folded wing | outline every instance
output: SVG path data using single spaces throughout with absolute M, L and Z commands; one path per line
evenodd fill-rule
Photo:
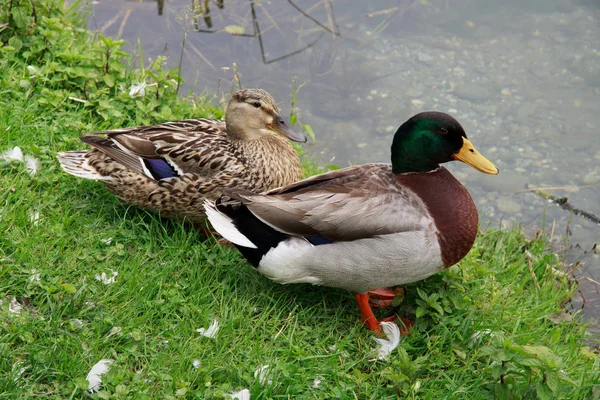
M 248 193 L 228 194 L 232 197 L 242 201 L 255 216 L 278 231 L 293 235 L 308 236 L 318 236 L 335 241 L 347 241 L 387 234 L 425 229 L 432 221 L 424 204 L 408 189 L 397 185 L 389 164 L 366 164 L 336 171 L 310 178 L 285 187 L 273 190 L 264 195 L 257 195 Z

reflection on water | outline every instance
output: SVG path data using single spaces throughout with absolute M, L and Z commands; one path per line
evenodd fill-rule
M 531 189 L 545 187 L 556 196 L 567 196 L 574 206 L 600 215 L 600 142 L 597 138 L 600 123 L 600 9 L 597 2 L 570 0 L 486 1 L 478 0 L 377 0 L 366 2 L 307 0 L 269 2 L 254 0 L 174 0 L 166 4 L 105 0 L 94 5 L 90 26 L 127 39 L 136 52 L 138 39 L 149 58 L 167 52 L 174 67 L 183 53 L 183 73 L 189 87 L 198 92 L 230 87 L 233 75 L 232 66 L 236 62 L 244 87 L 260 86 L 274 94 L 284 108 L 290 102 L 292 78 L 305 85 L 297 92 L 302 122 L 312 125 L 318 140 L 307 148 L 311 155 L 324 163 L 342 164 L 389 160 L 390 138 L 399 125 L 417 111 L 432 109 L 448 112 L 457 117 L 484 155 L 495 162 L 503 172 L 495 178 L 478 174 L 463 165 L 450 165 L 450 169 L 471 191 L 485 222 L 493 225 L 522 222 L 529 231 L 543 225 L 556 238 L 568 232 L 576 249 L 569 260 L 583 259 L 585 266 L 580 269 L 581 284 L 585 291 L 586 313 L 600 315 L 600 286 L 589 280 L 600 281 L 600 256 L 590 249 L 600 238 L 600 227 L 546 202 Z

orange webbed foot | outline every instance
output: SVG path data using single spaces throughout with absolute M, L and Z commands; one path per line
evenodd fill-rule
M 404 291 L 402 288 L 398 288 L 394 289 L 390 288 L 380 288 L 363 294 L 357 292 L 355 295 L 362 317 L 363 322 L 368 329 L 374 332 L 381 333 L 380 321 L 394 322 L 398 319 L 396 315 L 389 316 L 382 319 L 381 321 L 377 319 L 372 310 L 372 306 L 382 308 L 391 308 L 393 300 L 396 295 Z M 406 318 L 401 318 L 402 324 L 400 327 L 401 334 L 408 335 L 410 334 L 410 327 L 413 325 L 411 321 Z

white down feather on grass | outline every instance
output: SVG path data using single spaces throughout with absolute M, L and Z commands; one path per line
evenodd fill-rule
M 386 335 L 386 338 L 374 338 L 375 341 L 378 342 L 379 346 L 377 350 L 378 356 L 378 360 L 382 360 L 384 361 L 388 359 L 393 350 L 397 348 L 400 342 L 400 331 L 399 326 L 392 322 L 381 322 L 380 325 L 384 334 Z
M 100 388 L 102 380 L 101 376 L 108 372 L 114 360 L 108 359 L 100 359 L 91 369 L 86 378 L 89 383 L 88 387 L 88 391 L 91 393 L 96 392 Z

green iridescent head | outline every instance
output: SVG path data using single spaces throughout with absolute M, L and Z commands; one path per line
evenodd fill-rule
M 455 160 L 461 161 L 484 173 L 498 175 L 498 169 L 488 160 L 479 153 L 468 139 L 464 130 L 457 120 L 446 113 L 430 111 L 417 114 L 401 125 L 395 134 L 391 148 L 393 173 L 427 172 L 438 168 L 439 164 Z

